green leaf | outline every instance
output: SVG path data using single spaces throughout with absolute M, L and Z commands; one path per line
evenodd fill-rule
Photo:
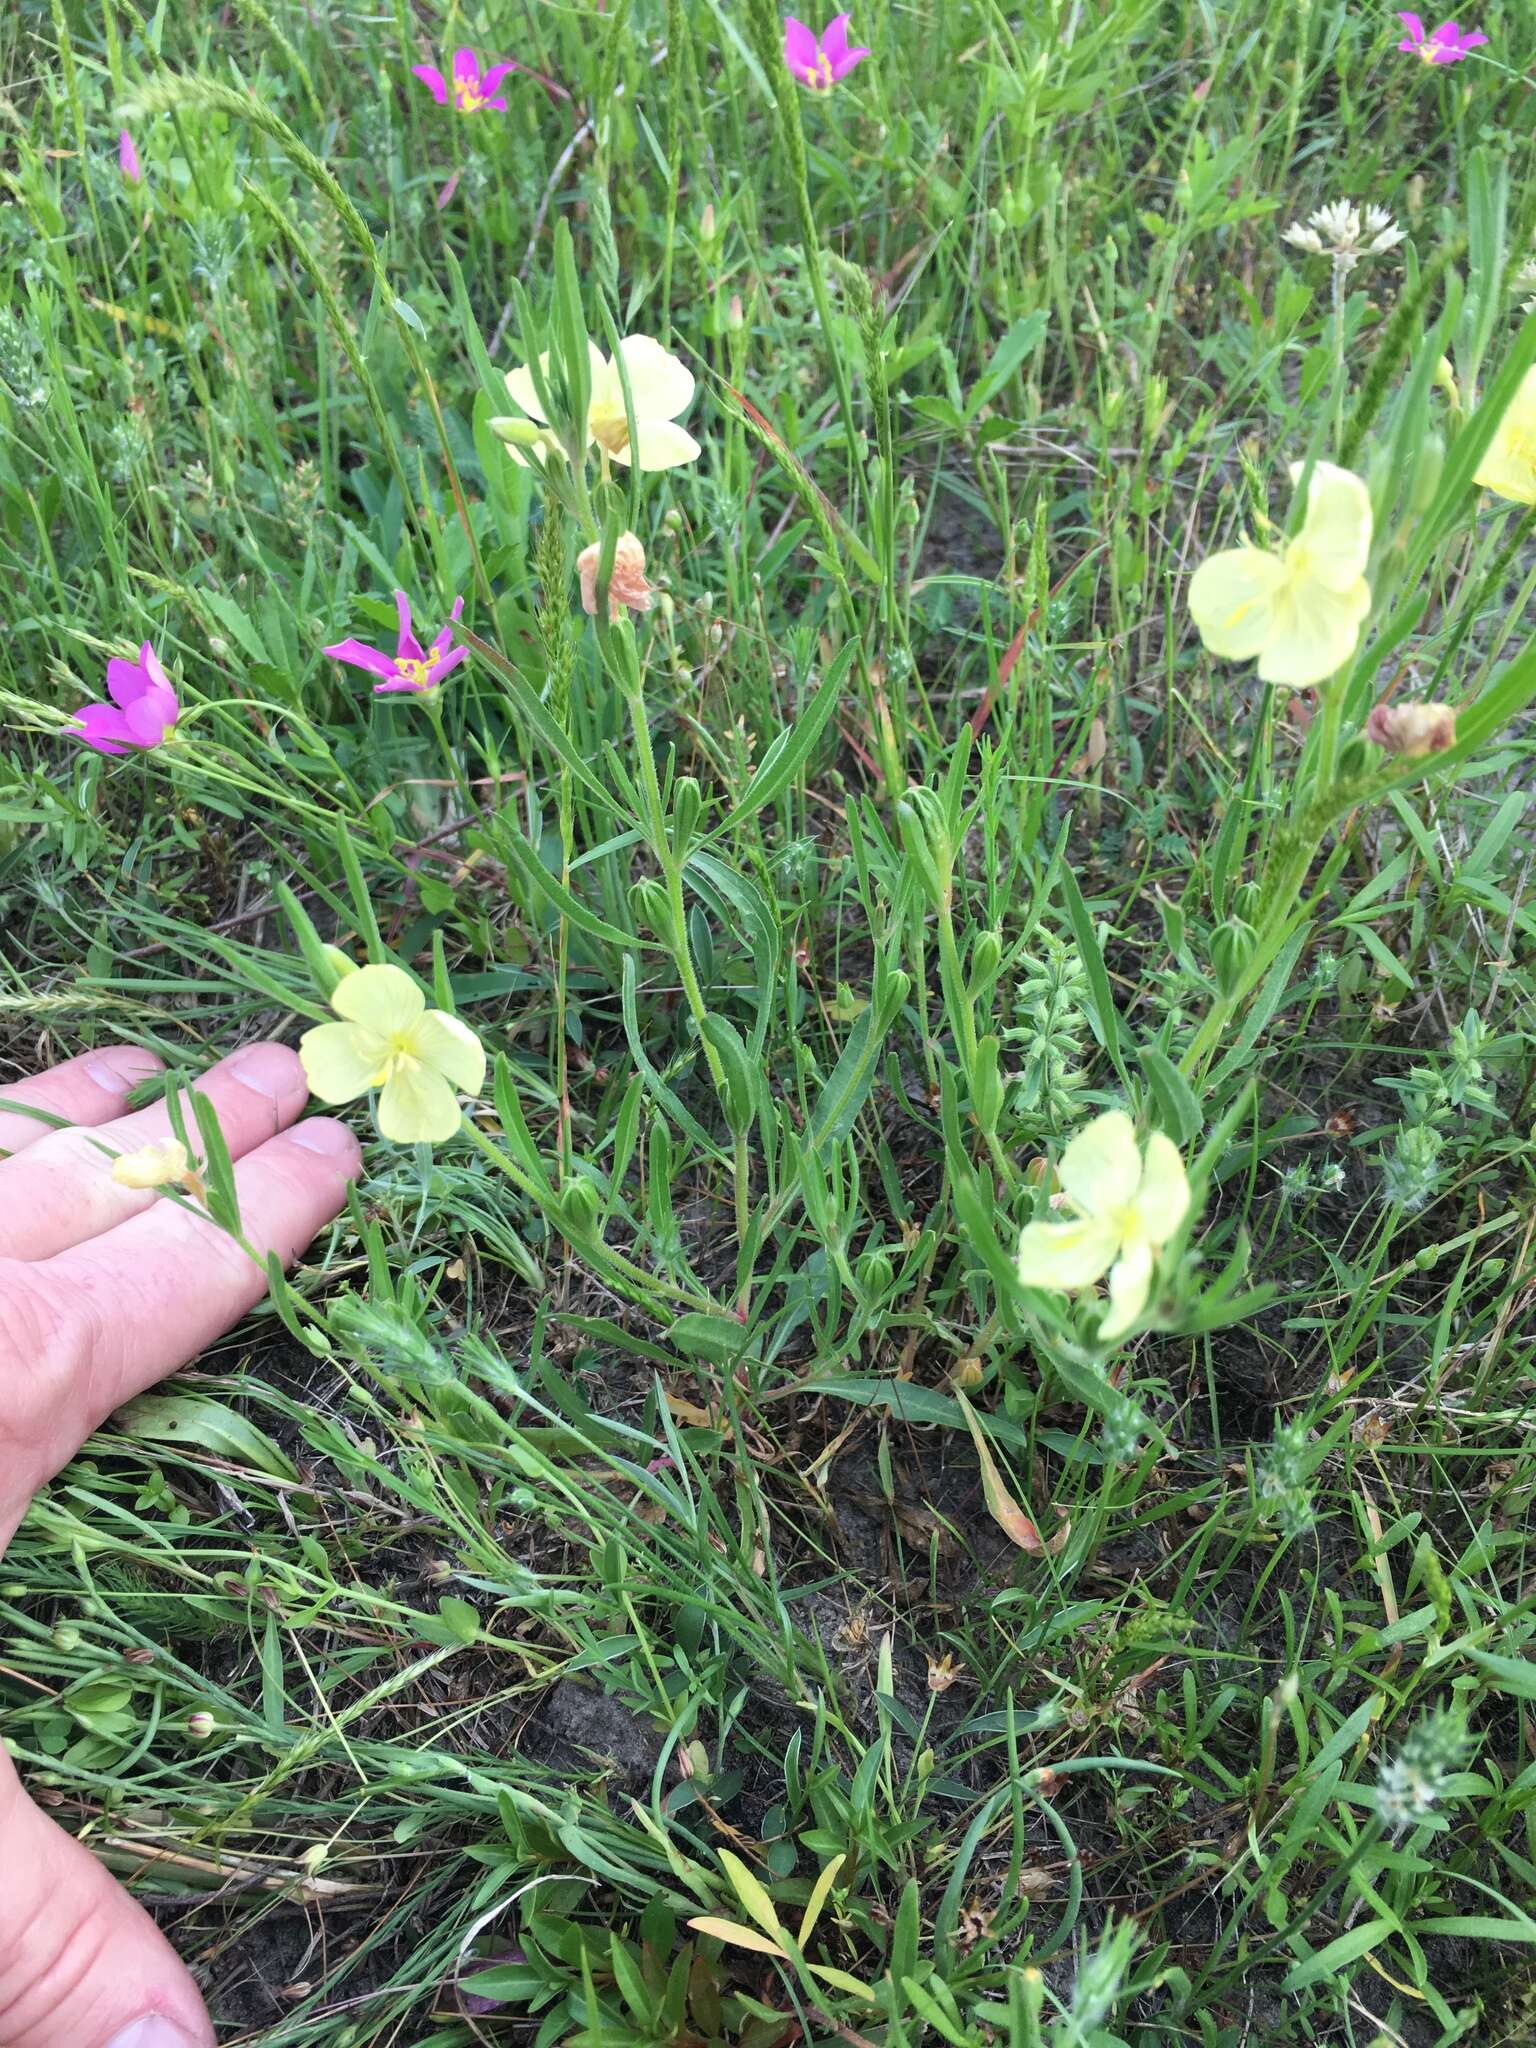
M 226 635 L 253 661 L 264 664 L 272 663 L 272 655 L 260 638 L 250 617 L 239 605 L 219 592 L 204 590 L 196 593 L 196 604 L 207 614 L 216 633 Z
M 1468 1646 L 1466 1653 L 1470 1659 L 1492 1682 L 1500 1690 L 1526 1699 L 1536 1699 L 1536 1660 L 1507 1657 Z
M 448 1595 L 439 1600 L 438 1615 L 456 1640 L 468 1646 L 477 1641 L 481 1634 L 481 1622 L 477 1610 L 468 1602 L 456 1596 Z
M 1199 1103 L 1189 1082 L 1168 1057 L 1155 1046 L 1145 1046 L 1138 1049 L 1138 1059 L 1147 1078 L 1163 1127 L 1181 1149 L 1189 1144 L 1199 1133 L 1203 1125 L 1203 1116 Z
M 1078 884 L 1069 867 L 1063 862 L 1059 874 L 1062 894 L 1089 984 L 1090 1014 L 1096 1035 L 1128 1091 L 1131 1085 L 1124 1058 L 1120 1021 L 1113 997 L 1108 974 L 1089 911 Z
M 770 744 L 751 779 L 721 824 L 709 836 L 712 841 L 728 833 L 734 836 L 742 821 L 767 805 L 791 785 L 814 750 L 841 697 L 843 684 L 857 650 L 857 642 L 850 641 L 839 653 L 811 701 Z
M 697 1311 L 691 1311 L 679 1316 L 668 1328 L 667 1339 L 674 1347 L 688 1356 L 715 1365 L 731 1364 L 740 1358 L 752 1342 L 745 1325 L 734 1318 Z
M 494 671 L 503 683 L 515 711 L 528 723 L 545 747 L 570 770 L 573 776 L 607 815 L 614 807 L 610 794 L 588 766 L 582 753 L 577 749 L 522 674 L 504 655 L 461 624 L 456 630 L 458 643 L 465 645 Z
M 249 1421 L 216 1401 L 192 1395 L 145 1395 L 119 1410 L 118 1424 L 123 1434 L 155 1442 L 195 1448 L 286 1481 L 296 1481 L 301 1477 L 293 1464 L 271 1439 Z
M 807 1382 L 802 1390 L 806 1396 L 819 1395 L 845 1400 L 860 1406 L 885 1408 L 904 1423 L 960 1430 L 969 1427 L 955 1397 L 912 1382 L 887 1378 L 849 1377 L 830 1377 Z M 1002 1415 L 989 1417 L 989 1433 L 998 1441 L 1018 1450 L 1029 1448 L 1029 1433 Z
M 974 421 L 983 407 L 993 399 L 1027 356 L 1033 352 L 1046 332 L 1049 316 L 1044 310 L 1037 310 L 1014 323 L 999 343 L 986 370 L 968 395 L 965 414 L 966 424 Z
M 1289 1993 L 1301 1990 L 1323 1978 L 1335 1974 L 1379 1944 L 1394 1932 L 1392 1921 L 1378 1917 L 1355 1927 L 1296 1964 L 1287 1974 L 1281 1985 L 1282 1992 Z

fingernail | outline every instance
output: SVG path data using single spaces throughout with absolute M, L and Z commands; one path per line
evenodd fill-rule
M 231 1057 L 227 1070 L 230 1075 L 255 1092 L 270 1100 L 291 1093 L 295 1066 L 295 1055 L 284 1046 L 264 1043 L 255 1045 Z
M 136 1084 L 159 1071 L 160 1063 L 153 1055 L 138 1047 L 122 1046 L 87 1062 L 86 1072 L 95 1083 L 111 1094 L 124 1095 Z
M 200 2048 L 196 2038 L 162 2015 L 150 2014 L 142 2017 L 114 2035 L 106 2044 L 106 2048 Z
M 356 1141 L 347 1126 L 333 1119 L 325 1118 L 311 1118 L 291 1128 L 287 1135 L 293 1144 L 320 1155 L 333 1158 L 352 1155 L 356 1149 Z

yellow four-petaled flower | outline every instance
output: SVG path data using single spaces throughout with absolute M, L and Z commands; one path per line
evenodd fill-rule
M 302 1035 L 298 1051 L 313 1094 L 329 1104 L 339 1104 L 378 1089 L 377 1122 L 382 1136 L 398 1143 L 443 1141 L 460 1129 L 461 1113 L 455 1091 L 475 1096 L 484 1084 L 486 1053 L 474 1032 L 457 1017 L 429 1008 L 411 976 L 389 964 L 374 964 L 343 976 L 329 999 L 340 1021 L 313 1027 Z
M 1188 606 L 1206 648 L 1218 657 L 1238 661 L 1257 659 L 1260 679 L 1278 685 L 1302 689 L 1325 681 L 1352 657 L 1372 602 L 1365 571 L 1372 541 L 1372 515 L 1369 494 L 1362 479 L 1333 464 L 1318 461 L 1312 468 L 1303 527 L 1277 552 L 1248 545 L 1216 553 L 1198 567 L 1189 585 Z M 1291 465 L 1292 483 L 1300 479 L 1303 465 Z
M 1526 372 L 1501 420 L 1474 476 L 1474 482 L 1513 502 L 1526 505 L 1536 505 L 1536 366 Z
M 1122 1111 L 1109 1111 L 1095 1119 L 1065 1148 L 1057 1172 L 1066 1201 L 1076 1213 L 1074 1220 L 1031 1222 L 1022 1231 L 1017 1254 L 1019 1280 L 1027 1286 L 1074 1293 L 1109 1275 L 1109 1311 L 1100 1326 L 1099 1337 L 1110 1342 L 1126 1332 L 1141 1315 L 1149 1296 L 1156 1252 L 1175 1235 L 1189 1208 L 1190 1191 L 1182 1159 L 1171 1139 L 1157 1131 L 1148 1138 L 1144 1154 L 1137 1146 L 1133 1121 Z
M 618 345 L 629 387 L 634 419 L 633 439 L 618 366 L 589 341 L 591 377 L 586 446 L 596 443 L 613 462 L 654 472 L 694 461 L 702 451 L 693 436 L 675 422 L 692 401 L 696 380 L 684 364 L 651 337 L 635 334 Z M 547 416 L 538 398 L 531 370 L 526 365 L 506 373 L 508 393 L 531 420 L 547 425 Z M 508 445 L 514 460 L 526 461 L 516 445 Z M 550 359 L 546 354 L 539 363 L 546 374 Z

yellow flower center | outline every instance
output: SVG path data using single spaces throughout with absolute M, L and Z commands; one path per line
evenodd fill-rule
M 594 404 L 589 413 L 589 431 L 601 447 L 610 455 L 622 454 L 628 449 L 630 436 L 627 416 L 621 402 L 617 409 L 607 404 Z
M 456 77 L 454 84 L 454 97 L 456 108 L 462 112 L 478 111 L 488 103 L 476 84 Z
M 1422 63 L 1433 64 L 1436 59 L 1436 51 L 1438 46 L 1431 39 L 1427 38 L 1420 44 L 1418 52 Z
M 396 680 L 414 690 L 424 690 L 434 687 L 430 679 L 432 663 L 428 661 L 404 658 L 396 660 Z
M 408 1071 L 420 1064 L 412 1031 L 397 1031 L 385 1037 L 373 1032 L 366 1033 L 368 1041 L 364 1056 L 377 1058 L 377 1070 L 371 1074 L 367 1086 L 374 1088 L 384 1087 L 397 1073 Z
M 813 63 L 803 67 L 801 74 L 805 83 L 810 87 L 820 90 L 829 89 L 834 82 L 831 60 L 825 52 L 819 50 Z

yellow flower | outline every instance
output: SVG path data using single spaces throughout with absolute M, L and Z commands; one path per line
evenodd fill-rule
M 200 1196 L 204 1193 L 203 1182 L 192 1166 L 187 1150 L 178 1140 L 168 1140 L 161 1143 L 150 1143 L 131 1153 L 121 1154 L 114 1159 L 111 1178 L 119 1185 L 137 1190 L 156 1189 L 169 1186 L 180 1186 Z
M 313 1027 L 302 1035 L 298 1051 L 313 1094 L 331 1105 L 349 1101 L 371 1089 L 378 1089 L 377 1121 L 381 1134 L 395 1143 L 439 1142 L 455 1134 L 462 1118 L 454 1090 L 476 1096 L 484 1083 L 485 1052 L 474 1032 L 454 1015 L 428 1008 L 413 978 L 394 966 L 375 963 L 342 978 L 328 1000 L 342 1021 Z
M 626 465 L 633 462 L 643 471 L 659 471 L 693 461 L 701 454 L 700 444 L 675 421 L 691 402 L 696 382 L 686 366 L 651 337 L 636 334 L 619 343 L 633 403 L 636 439 L 632 449 L 619 368 L 589 341 L 591 388 L 587 425 L 587 445 L 597 443 L 612 461 Z M 507 373 L 505 381 L 510 395 L 532 421 L 549 424 L 538 399 L 531 370 L 522 366 Z M 524 459 L 517 447 L 509 444 L 509 453 L 519 462 Z M 550 358 L 546 354 L 539 365 L 547 373 Z
M 1131 1119 L 1121 1111 L 1110 1111 L 1096 1118 L 1066 1147 L 1057 1172 L 1076 1221 L 1029 1223 L 1022 1232 L 1018 1249 L 1018 1275 L 1024 1285 L 1069 1292 L 1087 1288 L 1109 1274 L 1109 1309 L 1098 1334 L 1107 1341 L 1122 1335 L 1139 1318 L 1149 1296 L 1155 1252 L 1173 1237 L 1188 1211 L 1190 1195 L 1183 1162 L 1171 1139 L 1155 1131 L 1148 1139 L 1144 1157 L 1138 1148 Z
M 1536 366 L 1526 372 L 1499 424 L 1474 476 L 1474 482 L 1515 503 L 1536 505 Z
M 1312 469 L 1304 526 L 1278 553 L 1248 545 L 1211 555 L 1196 571 L 1189 588 L 1188 606 L 1206 648 L 1221 659 L 1257 660 L 1260 680 L 1294 688 L 1310 687 L 1333 675 L 1353 655 L 1372 598 L 1364 573 L 1371 543 L 1372 519 L 1369 495 L 1361 478 L 1334 465 L 1318 461 Z M 1292 482 L 1299 480 L 1303 465 L 1292 464 Z

